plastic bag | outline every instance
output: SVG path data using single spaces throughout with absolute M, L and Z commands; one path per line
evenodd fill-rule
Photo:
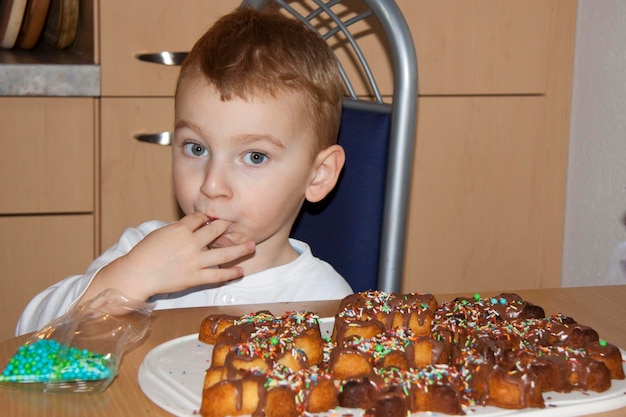
M 105 290 L 96 297 L 77 306 L 64 315 L 54 320 L 30 337 L 17 351 L 6 366 L 0 377 L 0 384 L 25 389 L 49 392 L 103 392 L 115 377 L 124 352 L 132 345 L 142 339 L 150 327 L 150 317 L 155 304 L 129 299 L 116 290 Z

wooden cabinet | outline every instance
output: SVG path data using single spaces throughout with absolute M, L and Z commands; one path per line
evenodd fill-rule
M 566 0 L 517 1 L 513 0 L 446 0 L 438 2 L 403 0 L 401 4 L 413 29 L 420 65 L 420 97 L 418 101 L 417 138 L 414 157 L 403 284 L 403 291 L 461 292 L 550 287 L 560 286 L 564 202 L 576 10 L 576 3 Z
M 95 151 L 94 128 L 95 98 L 21 97 L 1 97 L 0 102 L 0 141 L 3 151 L 0 155 L 0 244 L 0 264 L 2 268 L 0 274 L 0 339 L 12 337 L 19 314 L 34 295 L 65 276 L 83 271 L 95 254 L 94 211 Z

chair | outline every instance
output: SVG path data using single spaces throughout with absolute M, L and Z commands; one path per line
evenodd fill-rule
M 303 22 L 326 40 L 335 51 L 349 97 L 345 98 L 339 140 L 346 152 L 346 164 L 336 190 L 322 202 L 305 206 L 291 235 L 308 243 L 315 255 L 329 262 L 345 277 L 355 291 L 374 289 L 390 292 L 400 292 L 401 285 L 408 200 L 416 123 L 417 97 L 417 59 L 410 31 L 400 10 L 393 0 L 244 0 L 243 4 L 259 9 L 266 7 L 280 7 Z M 372 59 L 390 59 L 393 67 L 393 95 L 391 104 L 385 103 L 371 68 Z M 390 56 L 365 57 L 359 42 L 371 37 L 373 33 L 383 37 L 390 51 Z M 368 90 L 359 95 L 355 83 L 365 84 Z M 350 71 L 345 68 L 356 68 L 356 76 Z

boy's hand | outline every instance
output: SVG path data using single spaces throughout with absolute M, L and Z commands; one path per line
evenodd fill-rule
M 88 290 L 82 298 L 87 300 L 88 294 L 94 296 L 106 288 L 117 288 L 128 296 L 137 299 L 144 300 L 155 294 L 174 292 L 201 285 L 222 282 L 243 277 L 243 269 L 237 266 L 218 269 L 219 265 L 227 264 L 254 252 L 255 246 L 252 241 L 229 247 L 208 250 L 208 245 L 225 232 L 231 223 L 223 220 L 216 220 L 208 223 L 208 217 L 201 213 L 194 213 L 186 216 L 177 222 L 156 230 L 148 235 L 127 254 L 103 268 L 95 278 Z

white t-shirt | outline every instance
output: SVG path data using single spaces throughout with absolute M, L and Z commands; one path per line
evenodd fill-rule
M 332 299 L 340 299 L 352 293 L 351 287 L 329 264 L 318 258 L 314 257 L 308 245 L 295 239 L 290 239 L 291 246 L 301 255 L 290 263 L 259 272 L 224 284 L 203 286 L 176 293 L 155 295 L 148 300 L 156 303 L 155 309 L 161 309 L 218 305 L 267 303 L 289 301 L 306 301 Z M 127 229 L 117 243 L 92 262 L 84 275 L 71 276 L 49 287 L 34 297 L 23 311 L 16 328 L 16 336 L 38 330 L 54 319 L 64 314 L 75 305 L 100 269 L 119 257 L 124 255 L 151 232 L 168 224 L 157 220 L 144 223 L 138 227 Z

